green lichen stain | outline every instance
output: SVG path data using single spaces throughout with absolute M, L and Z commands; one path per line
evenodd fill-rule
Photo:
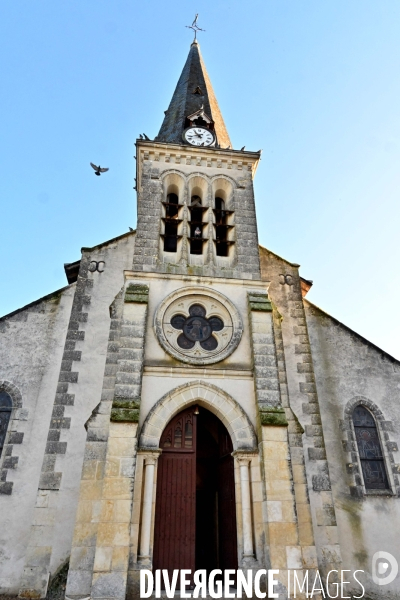
M 369 565 L 369 555 L 364 546 L 363 531 L 361 514 L 362 510 L 362 502 L 348 498 L 344 498 L 342 497 L 338 506 L 347 513 L 349 523 L 351 530 L 353 542 L 355 549 L 354 555 L 355 561 L 360 567 L 368 571 Z
M 259 311 L 272 312 L 272 305 L 269 299 L 267 294 L 262 292 L 258 293 L 250 292 L 248 295 L 248 299 L 250 310 Z
M 51 303 L 55 305 L 58 305 L 60 303 L 62 296 L 62 295 L 60 292 L 59 294 L 55 294 L 50 300 Z
M 68 572 L 69 568 L 69 559 L 56 573 L 51 579 L 49 585 L 47 593 L 46 600 L 64 600 L 65 596 L 65 592 Z
M 139 410 L 133 409 L 120 408 L 116 408 L 111 410 L 111 415 L 110 420 L 114 422 L 132 422 L 137 423 L 139 420 Z
M 285 412 L 283 408 L 274 408 L 273 407 L 266 409 L 264 408 L 260 409 L 260 420 L 262 425 L 275 426 L 288 426 L 288 421 L 287 421 Z
M 140 400 L 122 399 L 114 399 L 112 406 L 113 409 L 125 408 L 128 409 L 139 409 L 140 407 Z
M 126 302 L 147 303 L 148 301 L 149 290 L 148 286 L 144 285 L 133 284 L 129 284 L 126 290 L 124 301 Z

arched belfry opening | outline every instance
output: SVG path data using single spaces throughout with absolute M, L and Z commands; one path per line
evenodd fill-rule
M 174 569 L 205 569 L 209 572 L 214 569 L 238 569 L 236 514 L 233 451 L 232 441 L 226 427 L 215 415 L 203 407 L 191 406 L 174 417 L 165 428 L 160 441 L 162 452 L 158 462 L 153 563 L 154 569 L 167 569 L 171 576 Z

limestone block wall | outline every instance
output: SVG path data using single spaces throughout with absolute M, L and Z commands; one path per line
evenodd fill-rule
M 251 327 L 254 364 L 254 381 L 259 413 L 258 425 L 260 453 L 263 467 L 264 489 L 263 499 L 265 515 L 266 563 L 268 568 L 279 569 L 280 594 L 283 599 L 287 594 L 288 570 L 296 570 L 301 578 L 306 569 L 315 569 L 317 565 L 317 556 L 311 524 L 311 509 L 307 493 L 303 454 L 301 445 L 298 441 L 299 426 L 289 406 L 288 400 L 285 365 L 279 314 L 273 308 L 268 296 L 264 293 L 249 292 L 248 296 L 251 319 Z
M 209 375 L 215 374 L 220 378 L 222 371 L 231 371 L 234 377 L 240 373 L 246 378 L 252 375 L 252 370 L 249 329 L 248 325 L 247 290 L 260 287 L 260 282 L 245 280 L 232 280 L 219 278 L 173 275 L 150 273 L 141 273 L 130 271 L 125 274 L 130 283 L 143 282 L 150 287 L 145 346 L 145 359 L 144 372 L 146 377 L 154 376 L 158 373 L 162 374 L 164 369 L 173 369 L 174 374 L 179 378 L 187 376 L 197 378 L 199 371 L 198 367 L 192 367 L 178 361 L 165 351 L 158 341 L 154 324 L 155 315 L 160 304 L 168 295 L 190 287 L 194 294 L 197 285 L 201 290 L 205 287 L 220 293 L 228 297 L 244 320 L 244 325 L 241 340 L 236 350 L 224 360 L 204 367 Z M 169 386 L 173 384 L 166 378 L 158 384 L 164 386 L 166 381 Z M 159 399 L 164 391 L 160 390 Z M 228 385 L 229 377 L 225 376 Z M 148 402 L 146 394 L 144 401 Z
M 136 455 L 136 431 L 140 405 L 148 292 L 148 287 L 141 285 L 122 290 L 112 305 L 108 347 L 100 402 L 89 422 L 76 519 L 66 593 L 69 598 L 79 598 L 83 595 L 90 595 L 94 598 L 111 597 L 125 598 L 128 565 L 131 511 Z
M 260 279 L 257 229 L 254 196 L 253 179 L 259 158 L 257 153 L 246 153 L 242 156 L 235 153 L 189 147 L 171 147 L 167 144 L 141 141 L 137 141 L 137 180 L 138 202 L 137 241 L 132 267 L 134 271 L 206 275 L 231 278 Z M 212 182 L 219 177 L 226 178 L 234 191 L 229 208 L 235 211 L 235 231 L 234 260 L 221 264 L 219 260 L 214 260 L 212 249 L 215 233 L 211 221 L 207 232 L 208 250 L 200 260 L 200 264 L 190 264 L 188 234 L 188 226 L 183 227 L 183 249 L 179 261 L 165 262 L 160 251 L 162 223 L 162 201 L 165 201 L 164 179 L 167 174 L 176 174 L 184 183 L 179 203 L 184 205 L 183 214 L 185 221 L 188 217 L 190 200 L 188 195 L 189 179 L 195 177 L 202 178 L 207 190 L 202 205 L 211 207 L 213 201 Z
M 107 591 L 109 596 L 124 600 L 126 595 L 130 545 L 130 537 L 132 518 L 132 497 L 135 468 L 137 439 L 137 423 L 131 423 L 111 422 L 107 447 L 106 465 L 100 504 L 100 510 L 93 569 L 93 575 L 91 593 L 91 598 L 104 598 Z
M 329 467 L 325 450 L 324 432 L 321 421 L 320 408 L 314 375 L 313 360 L 304 309 L 298 265 L 284 260 L 264 248 L 260 248 L 260 254 L 262 277 L 271 281 L 268 291 L 269 296 L 280 316 L 280 324 L 281 334 L 280 343 L 286 366 L 287 387 L 289 407 L 294 419 L 289 440 L 290 448 L 297 461 L 304 460 L 306 479 L 306 483 L 300 484 L 301 476 L 301 466 L 299 463 L 299 486 L 296 491 L 302 505 L 309 499 L 311 510 L 313 535 L 308 521 L 303 520 L 302 529 L 309 545 L 315 540 L 318 558 L 318 566 L 322 573 L 339 568 L 341 564 L 341 556 L 335 511 L 335 502 L 332 494 Z M 300 425 L 296 432 L 296 423 Z M 309 519 L 308 514 L 303 519 Z
M 24 559 L 32 521 L 45 445 L 64 344 L 75 288 L 74 284 L 0 320 L 0 388 L 10 394 L 15 408 L 12 413 L 3 454 L 0 460 L 1 477 L 0 494 L 0 594 L 17 593 L 24 564 Z
M 390 553 L 400 562 L 397 525 L 400 521 L 399 475 L 400 417 L 399 399 L 400 381 L 400 363 L 310 303 L 305 300 L 304 304 L 310 341 L 331 480 L 338 524 L 339 537 L 343 558 L 343 568 L 366 570 L 367 591 L 375 598 L 400 597 L 400 580 L 398 576 L 392 584 L 378 587 L 371 579 L 372 554 L 382 550 Z M 357 447 L 352 433 L 351 416 L 353 408 L 360 403 L 367 407 L 375 417 L 383 451 L 386 458 L 386 466 L 391 489 L 387 491 L 369 492 L 365 491 L 357 457 Z
M 131 263 L 134 243 L 134 234 L 128 234 L 101 246 L 83 250 L 81 281 L 68 287 L 61 297 L 60 324 L 53 325 L 54 337 L 50 335 L 48 344 L 44 335 L 45 328 L 29 331 L 29 321 L 33 318 L 28 314 L 27 347 L 31 348 L 26 357 L 19 351 L 16 374 L 27 390 L 27 400 L 37 392 L 39 397 L 32 409 L 32 436 L 25 436 L 29 475 L 25 480 L 22 500 L 15 503 L 15 509 L 6 517 L 10 524 L 10 514 L 15 515 L 15 526 L 5 528 L 11 534 L 6 546 L 12 560 L 7 557 L 7 568 L 2 571 L 8 593 L 44 594 L 49 578 L 69 559 L 79 488 L 86 433 L 84 425 L 99 402 L 107 348 L 107 340 L 110 321 L 110 304 L 123 283 L 123 270 Z M 20 350 L 25 345 L 23 329 L 12 332 L 15 346 Z M 9 378 L 12 366 L 8 358 L 1 363 L 5 366 L 4 375 Z M 47 345 L 47 364 L 39 365 Z M 40 310 L 32 316 L 37 321 L 45 311 Z M 46 326 L 51 333 L 51 319 L 47 318 Z M 31 427 L 29 414 L 25 427 Z M 6 345 L 6 353 L 11 357 L 10 352 Z M 16 479 L 13 489 L 18 490 Z M 8 332 L 11 324 L 4 326 Z

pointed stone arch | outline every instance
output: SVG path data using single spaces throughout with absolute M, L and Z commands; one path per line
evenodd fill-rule
M 140 449 L 158 449 L 161 435 L 165 427 L 172 418 L 182 410 L 193 404 L 198 404 L 216 415 L 226 427 L 232 439 L 234 451 L 257 451 L 257 440 L 254 428 L 242 407 L 228 394 L 217 386 L 198 380 L 180 386 L 167 393 L 156 403 L 147 416 L 142 427 L 140 437 Z

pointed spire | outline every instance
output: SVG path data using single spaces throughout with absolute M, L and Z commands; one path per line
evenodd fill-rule
M 156 140 L 164 142 L 183 144 L 182 135 L 185 128 L 185 118 L 202 109 L 213 121 L 218 144 L 224 148 L 232 145 L 213 90 L 212 85 L 201 55 L 198 41 L 194 40 L 191 45 L 190 51 L 163 122 Z

